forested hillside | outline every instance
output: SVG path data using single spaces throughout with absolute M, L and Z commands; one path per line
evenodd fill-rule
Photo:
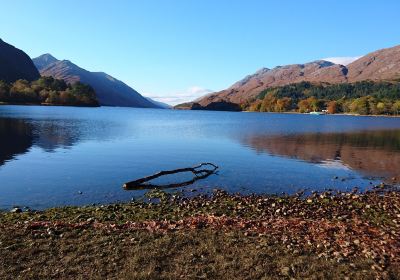
M 329 113 L 338 113 L 373 114 L 381 114 L 396 115 L 400 114 L 400 83 L 390 82 L 382 82 L 362 81 L 354 83 L 328 84 L 315 84 L 308 82 L 304 82 L 278 87 L 270 88 L 263 91 L 255 98 L 242 104 L 242 109 L 250 111 L 271 112 L 284 112 L 293 111 L 305 113 L 308 112 L 325 110 Z

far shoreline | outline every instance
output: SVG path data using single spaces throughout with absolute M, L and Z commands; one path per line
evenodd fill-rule
M 257 113 L 278 114 L 285 114 L 306 115 L 313 115 L 309 113 L 303 113 L 291 111 L 281 112 L 270 112 L 250 111 L 245 110 L 241 111 L 237 111 L 221 110 L 208 110 L 204 109 L 200 110 L 195 110 L 188 108 L 172 108 L 172 110 L 183 111 L 199 111 L 224 112 L 245 113 Z M 332 116 L 336 116 L 334 115 L 342 116 L 346 116 L 365 117 L 381 117 L 396 118 L 400 118 L 400 115 L 388 115 L 384 114 L 380 115 L 372 114 L 363 115 L 365 114 L 345 113 L 335 113 L 333 114 L 325 114 L 315 115 L 318 116 L 327 116 L 325 115 Z
M 366 115 L 362 114 L 346 113 L 336 113 L 334 114 L 326 114 L 314 115 L 317 116 L 345 116 L 364 117 L 381 117 L 396 118 L 400 118 L 400 115 L 387 115 L 381 114 L 383 115 L 370 114 Z M 291 112 L 266 112 L 246 111 L 242 111 L 240 112 L 251 113 L 261 113 L 280 114 L 286 114 L 305 115 L 313 115 L 309 113 Z

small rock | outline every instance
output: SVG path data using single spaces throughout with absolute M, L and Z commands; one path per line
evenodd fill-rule
M 78 191 L 78 194 L 82 195 L 84 193 L 82 191 Z
M 85 217 L 83 214 L 81 214 L 79 215 L 74 219 L 78 221 L 79 221 L 86 218 Z
M 22 209 L 18 207 L 15 207 L 9 212 L 14 213 L 22 213 Z
M 287 276 L 289 276 L 291 270 L 290 267 L 282 267 L 281 270 L 281 274 Z

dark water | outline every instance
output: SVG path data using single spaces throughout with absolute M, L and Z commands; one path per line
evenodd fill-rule
M 206 191 L 218 187 L 234 192 L 278 193 L 283 192 L 292 193 L 300 189 L 322 190 L 327 188 L 346 189 L 357 187 L 364 188 L 382 181 L 391 181 L 393 177 L 400 177 L 400 119 L 392 118 L 246 113 L 159 110 L 122 108 L 87 108 L 20 106 L 0 106 L 0 208 L 8 208 L 14 205 L 42 208 L 60 205 L 76 205 L 119 201 L 142 195 L 145 191 L 126 191 L 121 188 L 123 183 L 162 170 L 191 166 L 201 162 L 212 162 L 220 166 L 219 175 L 213 175 L 186 188 Z M 169 177 L 168 182 L 183 178 Z

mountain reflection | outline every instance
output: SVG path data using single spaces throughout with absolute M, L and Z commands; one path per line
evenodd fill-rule
M 7 161 L 13 159 L 17 155 L 26 153 L 33 144 L 33 139 L 32 126 L 22 120 L 10 119 L 0 119 L 0 166 L 4 164 Z
M 79 134 L 73 125 L 67 123 L 59 124 L 51 121 L 39 122 L 41 123 L 30 122 L 22 119 L 0 118 L 0 166 L 13 159 L 18 155 L 27 153 L 32 146 L 38 146 L 47 152 L 51 152 L 60 147 L 65 148 L 73 146 L 79 139 Z
M 292 135 L 282 136 L 263 136 L 257 135 L 246 138 L 244 142 L 258 152 L 266 152 L 275 155 L 283 156 L 315 163 L 338 162 L 343 164 L 368 176 L 399 177 L 400 173 L 400 130 L 390 130 L 388 131 L 367 131 L 352 133 L 326 133 Z
M 34 124 L 34 144 L 47 152 L 52 152 L 58 148 L 67 148 L 72 147 L 75 143 L 79 141 L 79 129 L 77 124 L 72 121 L 59 121 L 44 121 L 38 122 Z

